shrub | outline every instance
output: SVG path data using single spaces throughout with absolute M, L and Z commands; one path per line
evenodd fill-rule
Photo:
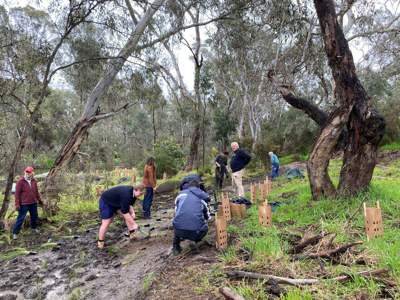
M 161 178 L 164 172 L 168 175 L 171 176 L 175 175 L 183 166 L 184 162 L 184 154 L 181 149 L 181 146 L 177 144 L 173 139 L 167 139 L 169 140 L 164 140 L 155 144 L 154 151 L 157 169 L 157 177 Z

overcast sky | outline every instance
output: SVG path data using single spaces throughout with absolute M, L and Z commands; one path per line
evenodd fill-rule
M 177 55 L 182 74 L 186 83 L 191 91 L 193 87 L 194 69 L 193 62 L 191 59 L 191 54 L 189 50 L 185 46 L 181 46 L 177 51 Z M 4 5 L 7 7 L 25 6 L 29 4 L 30 5 L 43 10 L 48 10 L 50 1 L 48 0 L 0 0 L 0 5 Z M 350 46 L 356 63 L 362 59 L 363 55 L 367 50 L 366 45 L 362 43 L 361 39 L 351 41 Z M 185 38 L 190 42 L 194 42 L 194 28 L 186 30 L 184 34 Z M 398 9 L 400 1 L 398 0 L 389 1 L 389 5 Z M 58 77 L 54 82 L 56 86 L 64 85 L 62 78 Z M 202 40 L 205 41 L 207 34 L 207 29 L 202 27 Z M 375 0 L 375 4 L 384 2 L 384 0 Z

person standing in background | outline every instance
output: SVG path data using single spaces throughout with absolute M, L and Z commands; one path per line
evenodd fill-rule
M 232 172 L 232 181 L 234 185 L 236 188 L 236 192 L 239 197 L 244 197 L 244 190 L 242 182 L 243 172 L 246 165 L 250 162 L 251 158 L 251 156 L 245 151 L 241 149 L 239 149 L 239 144 L 236 142 L 232 142 L 231 145 L 232 150 L 234 153 L 230 161 L 230 165 Z
M 29 210 L 30 218 L 30 223 L 31 227 L 34 232 L 38 233 L 37 227 L 38 213 L 38 209 L 37 207 L 38 203 L 42 205 L 43 204 L 38 190 L 37 182 L 34 178 L 34 168 L 29 166 L 25 168 L 23 177 L 19 179 L 16 185 L 15 198 L 15 208 L 18 212 L 18 216 L 15 224 L 13 230 L 13 240 L 17 239 L 22 226 L 28 212 Z
M 271 165 L 271 178 L 272 180 L 277 177 L 279 176 L 279 171 L 280 163 L 278 158 L 276 154 L 275 155 L 272 151 L 268 153 L 270 157 Z
M 228 177 L 227 165 L 228 163 L 228 153 L 229 152 L 225 151 L 223 153 L 218 155 L 215 160 L 215 176 L 216 184 L 217 188 L 222 189 L 224 178 L 225 176 Z
M 144 188 L 145 186 L 145 194 L 143 202 L 143 218 L 147 219 L 151 219 L 151 206 L 153 201 L 154 189 L 156 186 L 156 172 L 155 161 L 153 157 L 148 158 L 148 159 L 144 168 L 143 183 L 142 181 Z

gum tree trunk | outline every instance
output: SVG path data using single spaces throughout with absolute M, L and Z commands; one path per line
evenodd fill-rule
M 112 113 L 108 114 L 99 114 L 99 107 L 101 99 L 111 85 L 115 77 L 122 68 L 129 56 L 135 51 L 141 36 L 151 20 L 153 16 L 165 0 L 155 0 L 148 9 L 136 26 L 130 37 L 116 58 L 110 61 L 104 74 L 88 97 L 83 114 L 75 126 L 73 131 L 65 144 L 59 153 L 57 158 L 46 179 L 45 185 L 46 201 L 47 206 L 55 208 L 55 204 L 51 204 L 54 194 L 52 190 L 58 173 L 64 167 L 74 158 L 88 134 L 90 129 L 94 123 L 100 120 L 112 115 Z
M 348 135 L 348 142 L 345 148 L 339 188 L 339 195 L 353 195 L 369 185 L 376 162 L 378 145 L 383 135 L 385 125 L 383 119 L 370 105 L 370 99 L 357 76 L 353 58 L 346 39 L 341 28 L 338 23 L 335 10 L 334 0 L 314 0 L 324 42 L 325 50 L 335 83 L 335 96 L 339 105 L 340 113 L 332 118 L 333 122 L 339 114 L 338 126 L 333 126 L 332 122 L 328 123 L 324 128 L 314 147 L 308 163 L 309 175 L 313 198 L 317 199 L 324 195 L 331 195 L 332 184 L 326 170 L 327 166 L 326 159 L 334 153 L 332 143 L 326 148 L 320 146 L 320 139 L 334 140 L 338 138 L 344 127 L 342 123 L 347 125 Z M 322 160 L 323 167 L 319 165 L 321 157 L 326 158 Z M 322 173 L 321 168 L 326 168 Z

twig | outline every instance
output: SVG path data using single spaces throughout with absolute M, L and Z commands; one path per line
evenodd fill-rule
M 356 245 L 359 245 L 363 243 L 362 241 L 359 241 L 355 242 L 344 245 L 332 250 L 314 253 L 300 256 L 295 257 L 295 259 L 299 259 L 310 258 L 312 259 L 317 258 L 328 258 L 332 259 L 333 257 L 345 252 L 346 251 L 350 248 Z
M 279 285 L 279 283 L 292 285 L 296 286 L 305 285 L 309 285 L 318 283 L 320 281 L 317 279 L 295 279 L 276 276 L 250 272 L 240 271 L 230 271 L 226 273 L 229 277 L 238 278 L 244 278 L 259 279 L 268 280 L 272 279 L 275 280 Z
M 246 300 L 245 298 L 237 294 L 229 288 L 227 287 L 223 287 L 219 289 L 219 292 L 226 298 L 224 299 L 235 300 Z
M 329 234 L 327 233 L 322 232 L 322 233 L 313 236 L 305 240 L 294 247 L 288 252 L 291 254 L 295 254 L 299 253 L 305 248 L 309 245 L 313 245 L 315 244 L 327 235 Z

